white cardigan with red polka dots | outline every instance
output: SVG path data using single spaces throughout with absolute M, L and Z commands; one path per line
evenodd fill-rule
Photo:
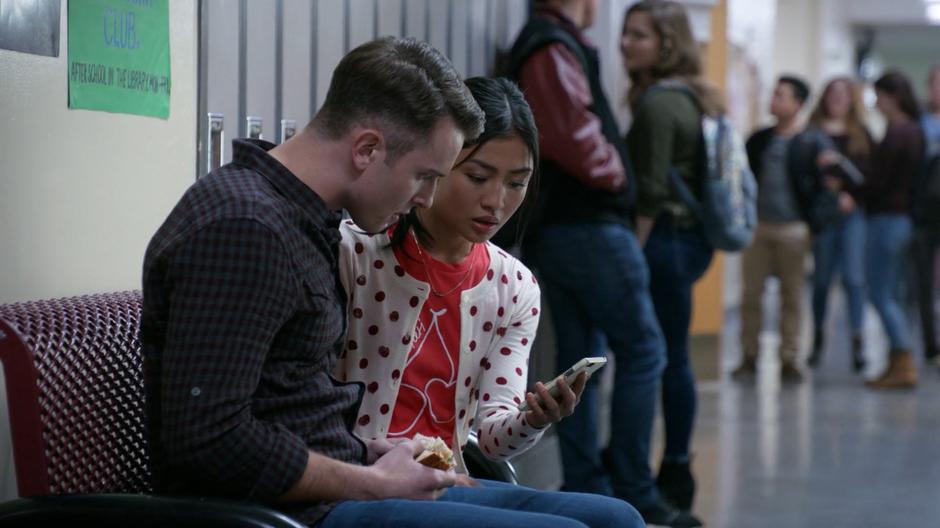
M 479 284 L 461 294 L 460 310 L 461 330 L 456 381 L 454 451 L 459 470 L 465 470 L 460 448 L 466 443 L 469 429 L 476 428 L 483 453 L 494 459 L 507 459 L 532 447 L 544 431 L 528 424 L 517 408 L 526 391 L 528 358 L 539 320 L 540 290 L 533 275 L 523 264 L 494 245 L 487 243 L 490 259 L 490 268 Z M 363 439 L 385 438 L 400 386 L 401 374 L 411 347 L 412 336 L 422 307 L 429 294 L 429 284 L 412 278 L 398 265 L 387 234 L 367 235 L 349 221 L 341 224 L 340 276 L 349 298 L 349 324 L 346 348 L 334 371 L 339 380 L 363 382 L 366 388 L 357 420 L 356 433 Z

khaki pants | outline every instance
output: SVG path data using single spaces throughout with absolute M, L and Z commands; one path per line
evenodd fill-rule
M 780 284 L 780 295 L 782 303 L 780 315 L 781 346 L 779 352 L 782 361 L 796 361 L 800 349 L 801 311 L 804 292 L 804 263 L 809 247 L 809 233 L 806 224 L 802 222 L 776 223 L 760 222 L 756 229 L 753 244 L 742 254 L 742 272 L 744 282 L 741 311 L 741 341 L 744 357 L 750 359 L 756 359 L 759 351 L 759 336 L 762 324 L 762 297 L 766 280 L 771 275 L 778 277 Z

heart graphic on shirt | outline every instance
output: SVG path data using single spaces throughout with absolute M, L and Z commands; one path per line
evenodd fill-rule
M 423 413 L 427 405 L 427 401 L 423 393 L 419 388 L 403 383 L 399 390 L 396 406 L 401 406 L 406 409 L 416 409 L 420 411 L 414 414 L 414 420 L 399 431 L 389 431 L 389 436 L 409 436 L 413 434 L 412 430 Z
M 428 399 L 429 413 L 436 423 L 446 423 L 454 420 L 454 396 L 452 392 L 454 384 L 454 382 L 447 383 L 443 380 L 439 379 L 430 379 L 425 387 L 425 393 Z

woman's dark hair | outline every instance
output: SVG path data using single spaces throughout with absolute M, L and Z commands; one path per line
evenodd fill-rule
M 490 77 L 474 77 L 464 81 L 485 116 L 483 132 L 476 138 L 464 143 L 463 149 L 473 147 L 463 158 L 456 161 L 455 168 L 472 158 L 485 143 L 491 140 L 517 137 L 523 141 L 531 154 L 534 166 L 524 201 L 517 214 L 521 215 L 516 224 L 517 234 L 520 238 L 533 205 L 538 183 L 539 135 L 532 112 L 522 93 L 514 83 L 504 78 Z M 391 245 L 398 248 L 402 247 L 409 231 L 413 230 L 420 239 L 431 240 L 430 235 L 422 225 L 414 208 L 398 222 L 392 234 Z
M 892 70 L 881 76 L 874 84 L 875 89 L 884 93 L 892 97 L 896 100 L 901 111 L 912 119 L 917 120 L 920 115 L 920 109 L 918 104 L 911 84 L 907 76 L 897 70 Z

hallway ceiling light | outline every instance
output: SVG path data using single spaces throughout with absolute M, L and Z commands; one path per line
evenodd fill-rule
M 928 21 L 932 24 L 936 25 L 940 25 L 940 2 L 931 2 L 926 4 L 926 14 Z

